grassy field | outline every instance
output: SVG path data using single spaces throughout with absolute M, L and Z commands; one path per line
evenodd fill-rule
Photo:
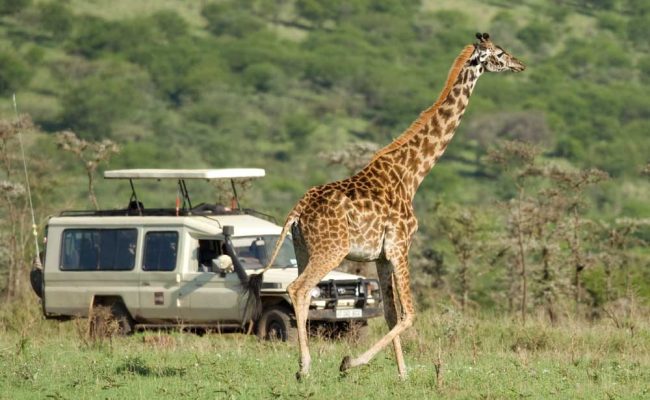
M 398 380 L 391 350 L 382 352 L 370 365 L 353 370 L 345 376 L 340 375 L 338 367 L 342 357 L 348 354 L 357 355 L 385 331 L 381 320 L 373 321 L 370 339 L 357 343 L 313 338 L 311 345 L 313 361 L 312 375 L 305 381 L 297 382 L 293 377 L 297 367 L 297 348 L 290 343 L 260 342 L 255 337 L 238 334 L 208 334 L 201 336 L 190 333 L 151 331 L 91 344 L 83 336 L 84 321 L 59 322 L 28 319 L 0 324 L 0 399 L 24 399 L 41 398 L 64 399 L 173 398 L 209 399 L 312 398 L 382 399 L 467 398 L 497 399 L 506 398 L 637 399 L 650 397 L 650 332 L 646 323 L 617 328 L 605 321 L 595 324 L 565 322 L 561 327 L 552 327 L 544 322 L 532 321 L 525 326 L 502 317 L 486 318 L 464 317 L 454 312 L 421 314 L 415 328 L 404 339 L 409 378 L 405 383 Z

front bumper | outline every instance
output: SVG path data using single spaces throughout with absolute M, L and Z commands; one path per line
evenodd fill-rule
M 374 307 L 368 308 L 361 309 L 361 315 L 352 317 L 348 316 L 337 316 L 337 309 L 309 309 L 308 319 L 316 321 L 329 321 L 327 322 L 340 321 L 365 320 L 370 318 L 374 318 L 383 315 L 383 309 L 379 307 Z M 355 310 L 353 309 L 344 309 L 340 311 Z

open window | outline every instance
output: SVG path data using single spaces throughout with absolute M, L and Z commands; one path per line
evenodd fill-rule
M 223 247 L 223 240 L 202 239 L 198 240 L 199 245 L 197 254 L 198 264 L 198 272 L 220 272 L 216 266 L 215 261 L 220 256 L 224 254 Z

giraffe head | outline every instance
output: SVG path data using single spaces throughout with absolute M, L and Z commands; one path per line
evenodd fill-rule
M 475 43 L 475 56 L 478 63 L 482 64 L 486 71 L 493 72 L 502 72 L 506 71 L 519 72 L 523 71 L 526 67 L 523 63 L 499 46 L 494 44 L 490 39 L 489 34 L 485 33 L 477 33 L 476 36 L 479 42 Z

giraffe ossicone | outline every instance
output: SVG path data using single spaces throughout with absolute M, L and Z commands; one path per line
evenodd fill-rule
M 335 268 L 345 259 L 357 261 L 375 261 L 382 291 L 385 317 L 390 331 L 363 354 L 355 358 L 345 357 L 340 367 L 341 371 L 368 363 L 379 351 L 392 342 L 394 347 L 399 376 L 406 379 L 406 369 L 399 335 L 413 324 L 415 313 L 410 287 L 408 253 L 412 238 L 418 227 L 412 204 L 413 198 L 421 182 L 445 151 L 457 128 L 478 79 L 485 72 L 523 71 L 525 67 L 523 63 L 492 42 L 488 33 L 476 34 L 478 42 L 465 47 L 453 63 L 442 91 L 435 103 L 421 113 L 408 129 L 387 146 L 379 150 L 363 169 L 349 178 L 315 187 L 308 190 L 289 213 L 270 261 L 261 273 L 250 277 L 248 289 L 259 294 L 263 274 L 272 264 L 286 235 L 291 231 L 299 267 L 299 277 L 289 286 L 288 291 L 296 314 L 300 355 L 298 378 L 305 376 L 310 372 L 311 360 L 308 345 L 307 319 L 310 301 L 310 291 L 330 271 Z

